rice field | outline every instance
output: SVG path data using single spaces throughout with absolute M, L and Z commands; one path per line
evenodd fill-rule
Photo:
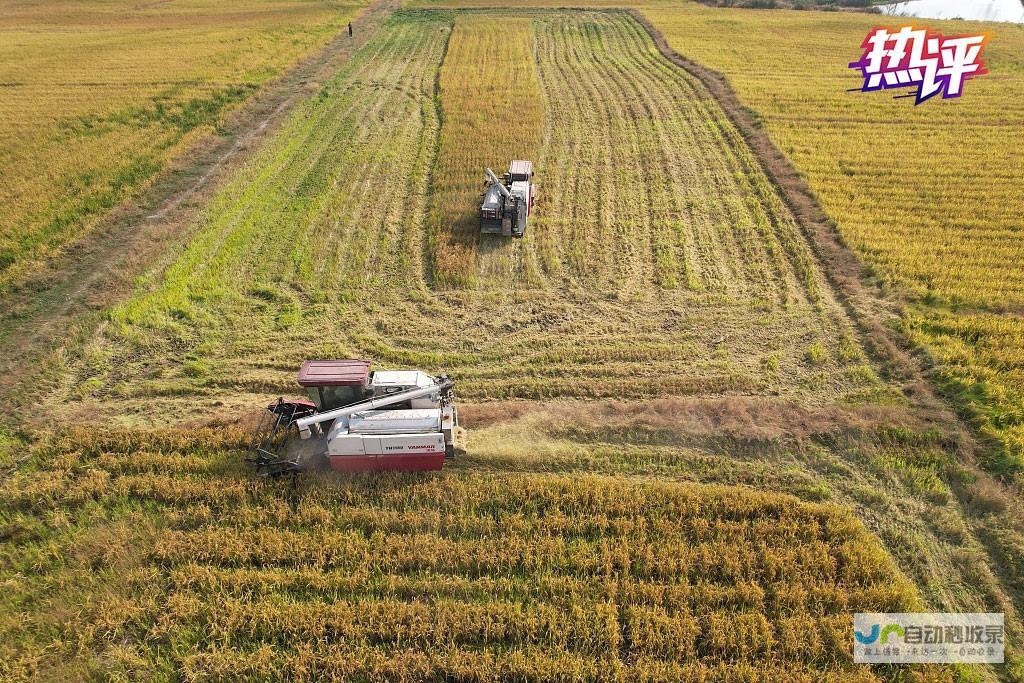
M 970 447 L 945 414 L 885 377 L 804 234 L 738 130 L 701 82 L 663 57 L 639 22 L 620 11 L 471 11 L 397 10 L 221 185 L 178 246 L 139 276 L 134 293 L 46 355 L 33 392 L 17 400 L 41 418 L 0 432 L 0 680 L 311 681 L 975 681 L 1020 680 L 1024 670 L 1017 651 L 1024 540 L 1015 524 L 1021 503 L 960 456 Z M 454 376 L 469 450 L 436 474 L 257 480 L 243 461 L 251 418 L 275 396 L 296 394 L 295 371 L 309 357 L 367 357 L 381 367 L 413 367 Z M 867 668 L 851 663 L 851 612 L 916 610 L 1005 611 L 1011 643 L 1006 668 Z M 512 157 L 534 160 L 540 197 L 525 238 L 511 243 L 478 234 L 475 223 L 485 164 L 499 172 Z
M 950 670 L 872 670 L 850 664 L 850 611 L 917 609 L 926 604 L 971 611 L 1001 599 L 998 580 L 948 484 L 968 475 L 943 451 L 943 436 L 894 412 L 806 412 L 792 404 L 667 399 L 652 403 L 590 405 L 589 412 L 568 404 L 492 404 L 468 408 L 470 452 L 438 474 L 303 478 L 297 482 L 256 480 L 243 460 L 249 436 L 243 425 L 141 432 L 89 427 L 53 433 L 23 448 L 29 458 L 0 484 L 0 674 L 7 680 L 67 680 L 100 676 L 168 680 L 442 680 L 795 681 L 954 681 Z
M 41 271 L 49 258 L 92 229 L 106 212 L 147 184 L 167 163 L 201 136 L 215 132 L 227 113 L 299 60 L 322 45 L 360 11 L 362 3 L 296 0 L 224 3 L 205 0 L 140 3 L 123 1 L 56 2 L 4 0 L 0 5 L 0 163 L 0 206 L 0 294 Z
M 168 269 L 143 278 L 137 295 L 114 310 L 81 355 L 58 358 L 48 402 L 68 419 L 98 411 L 123 424 L 157 423 L 202 405 L 250 407 L 267 395 L 294 392 L 294 371 L 311 349 L 328 356 L 372 357 L 378 364 L 444 370 L 457 378 L 459 395 L 469 399 L 649 397 L 668 394 L 785 394 L 821 403 L 837 400 L 900 400 L 877 378 L 854 330 L 810 254 L 806 240 L 734 128 L 697 82 L 652 51 L 644 29 L 622 14 L 553 15 L 501 26 L 521 50 L 500 52 L 492 18 L 449 19 L 443 15 L 407 13 L 364 49 L 291 118 L 284 130 L 213 200 L 192 240 Z M 479 236 L 472 226 L 484 164 L 498 167 L 525 153 L 537 154 L 539 199 L 528 238 L 510 245 Z M 507 118 L 506 93 L 473 80 L 474 64 L 506 69 L 518 54 L 517 106 L 536 127 L 504 126 L 481 147 L 480 131 Z
M 876 681 L 880 677 L 849 662 L 849 610 L 913 608 L 919 602 L 913 589 L 865 527 L 837 508 L 744 488 L 630 480 L 599 474 L 486 473 L 465 466 L 445 475 L 360 477 L 346 481 L 305 479 L 299 487 L 255 481 L 241 460 L 242 433 L 200 432 L 144 436 L 80 430 L 35 448 L 30 465 L 0 485 L 5 543 L 0 554 L 4 583 L 0 673 L 6 680 L 57 679 L 94 675 L 162 680 L 494 680 L 701 680 Z
M 1019 133 L 1024 125 L 1024 31 L 1017 25 L 929 20 L 928 25 L 949 35 L 988 31 L 992 37 L 985 53 L 990 74 L 971 83 L 969 93 L 950 106 L 912 106 L 884 95 L 845 92 L 858 84 L 847 68 L 869 28 L 880 23 L 879 18 L 855 13 L 769 13 L 741 10 L 722 12 L 690 4 L 671 10 L 643 9 L 676 51 L 726 75 L 741 99 L 757 112 L 775 143 L 797 166 L 849 245 L 861 254 L 877 281 L 908 301 L 903 323 L 907 335 L 936 359 L 935 376 L 992 442 L 988 465 L 994 472 L 1019 481 L 1024 462 L 1024 268 L 1022 177 L 1024 173 L 1024 150 Z

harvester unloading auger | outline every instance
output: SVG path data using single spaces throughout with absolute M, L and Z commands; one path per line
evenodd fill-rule
M 454 382 L 445 376 L 434 377 L 419 371 L 370 371 L 370 362 L 362 360 L 304 361 L 299 371 L 298 383 L 306 389 L 312 401 L 278 401 L 270 406 L 255 434 L 249 460 L 264 477 L 329 467 L 341 472 L 409 471 L 440 470 L 446 459 L 464 450 L 465 431 L 459 426 L 453 391 Z

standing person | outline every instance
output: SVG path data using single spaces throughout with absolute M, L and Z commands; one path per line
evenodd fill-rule
M 353 34 L 353 27 L 351 21 L 348 24 L 348 34 L 351 38 Z

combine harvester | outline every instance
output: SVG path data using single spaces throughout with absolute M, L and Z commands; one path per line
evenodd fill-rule
M 503 179 L 499 179 L 489 167 L 485 169 L 487 180 L 480 212 L 480 223 L 481 233 L 517 237 L 523 237 L 532 208 L 535 202 L 536 191 L 533 182 L 533 169 L 531 160 L 513 160 Z
M 306 360 L 299 369 L 298 384 L 305 388 L 312 401 L 286 401 L 282 398 L 269 406 L 255 434 L 249 459 L 261 476 L 275 476 L 309 470 L 330 468 L 342 472 L 412 471 L 441 470 L 446 459 L 464 451 L 465 431 L 459 426 L 453 391 L 454 382 L 445 376 L 436 378 L 419 371 L 371 371 L 369 360 Z

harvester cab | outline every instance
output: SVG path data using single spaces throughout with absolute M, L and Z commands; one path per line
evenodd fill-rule
M 527 160 L 513 160 L 507 173 L 500 180 L 489 167 L 485 169 L 486 183 L 480 213 L 481 233 L 517 237 L 522 237 L 525 233 L 528 219 L 535 202 L 536 192 L 533 182 L 533 171 L 532 162 Z
M 251 460 L 261 475 L 273 476 L 328 466 L 335 471 L 351 472 L 440 470 L 446 459 L 464 450 L 465 431 L 459 426 L 453 391 L 454 382 L 445 376 L 435 377 L 420 371 L 371 371 L 369 360 L 307 360 L 300 367 L 298 381 L 312 401 L 279 401 L 270 406 L 254 437 Z

